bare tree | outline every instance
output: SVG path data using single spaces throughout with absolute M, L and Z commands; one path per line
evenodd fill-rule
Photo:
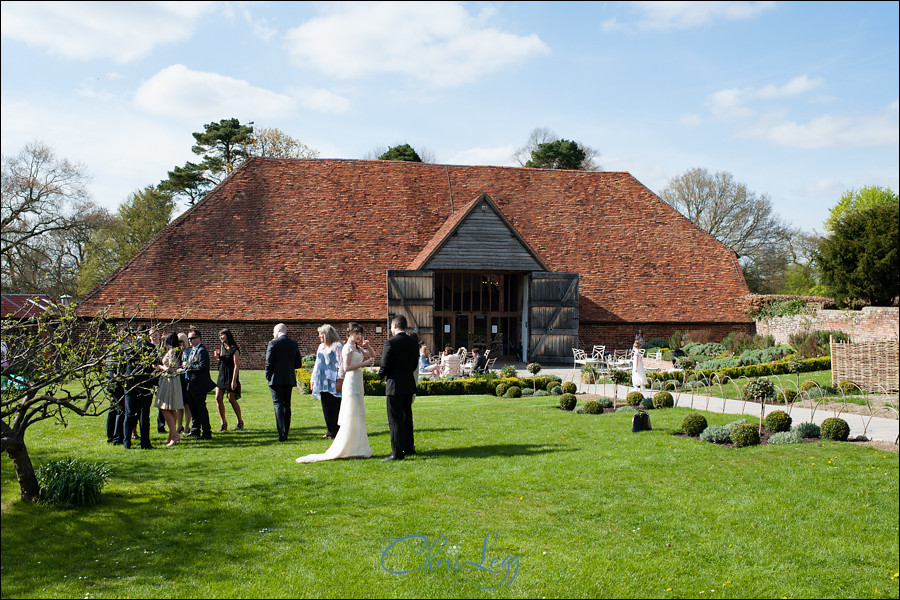
M 542 144 L 549 144 L 560 140 L 560 137 L 554 132 L 548 128 L 543 127 L 539 127 L 532 130 L 526 143 L 514 152 L 513 157 L 519 165 L 524 167 L 532 158 L 533 153 L 537 151 Z M 577 142 L 577 146 L 585 155 L 578 170 L 593 171 L 598 171 L 602 168 L 595 160 L 599 153 L 597 150 L 585 145 L 581 142 Z
M 2 201 L 0 205 L 0 218 L 2 222 L 2 249 L 0 253 L 0 274 L 4 288 L 25 293 L 40 292 L 55 294 L 69 293 L 73 288 L 74 278 L 83 255 L 85 241 L 106 212 L 92 201 L 86 187 L 89 177 L 84 166 L 57 157 L 51 148 L 39 142 L 30 142 L 15 157 L 4 157 L 2 161 Z
M 704 168 L 694 168 L 679 176 L 672 178 L 659 195 L 666 202 L 700 228 L 736 252 L 740 258 L 743 267 L 752 291 L 766 291 L 773 286 L 777 289 L 781 282 L 776 282 L 779 269 L 782 273 L 787 264 L 787 245 L 790 239 L 790 226 L 774 213 L 771 200 L 767 194 L 759 195 L 749 190 L 745 184 L 736 181 L 731 173 L 725 172 L 710 173 Z
M 320 152 L 311 148 L 294 138 L 275 128 L 261 128 L 254 131 L 250 142 L 247 148 L 248 153 L 255 156 L 282 158 L 312 159 L 320 157 Z

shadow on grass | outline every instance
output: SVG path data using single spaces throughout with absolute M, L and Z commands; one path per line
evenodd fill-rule
M 434 457 L 443 456 L 465 458 L 488 458 L 498 456 L 531 456 L 561 452 L 575 452 L 579 449 L 556 444 L 491 444 L 487 445 L 477 445 L 453 448 L 429 449 L 418 454 L 424 457 Z

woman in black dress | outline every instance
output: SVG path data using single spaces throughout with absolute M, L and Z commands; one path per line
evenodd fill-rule
M 223 329 L 219 332 L 220 348 L 214 352 L 218 359 L 218 368 L 219 372 L 216 390 L 216 400 L 221 423 L 220 432 L 228 430 L 224 402 L 224 398 L 226 394 L 237 419 L 236 430 L 244 430 L 241 409 L 237 399 L 241 398 L 239 375 L 239 362 L 240 352 L 232 334 L 229 329 Z

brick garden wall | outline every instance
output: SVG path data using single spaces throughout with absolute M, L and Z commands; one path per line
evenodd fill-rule
M 733 331 L 752 333 L 753 323 L 681 323 L 599 324 L 581 323 L 579 329 L 579 341 L 582 348 L 589 349 L 594 345 L 605 345 L 608 351 L 615 349 L 628 349 L 632 347 L 637 330 L 642 328 L 645 341 L 655 338 L 668 340 L 674 332 L 679 331 L 683 333 L 694 331 L 709 332 L 709 337 L 718 342 Z
M 848 334 L 853 342 L 862 342 L 898 339 L 900 335 L 900 307 L 864 307 L 861 311 L 841 310 L 820 310 L 807 314 L 776 317 L 755 323 L 757 334 L 774 336 L 776 343 L 788 343 L 791 335 L 804 331 L 825 330 L 837 330 Z

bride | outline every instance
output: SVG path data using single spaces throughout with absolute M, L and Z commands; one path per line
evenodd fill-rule
M 363 339 L 363 327 L 357 323 L 349 323 L 348 328 L 348 338 L 341 351 L 345 375 L 342 391 L 342 398 L 338 420 L 339 429 L 332 444 L 324 454 L 312 454 L 297 458 L 295 462 L 302 463 L 315 462 L 343 458 L 368 458 L 372 456 L 366 430 L 362 367 L 372 365 L 374 361 L 374 351 L 370 348 L 367 340 Z

